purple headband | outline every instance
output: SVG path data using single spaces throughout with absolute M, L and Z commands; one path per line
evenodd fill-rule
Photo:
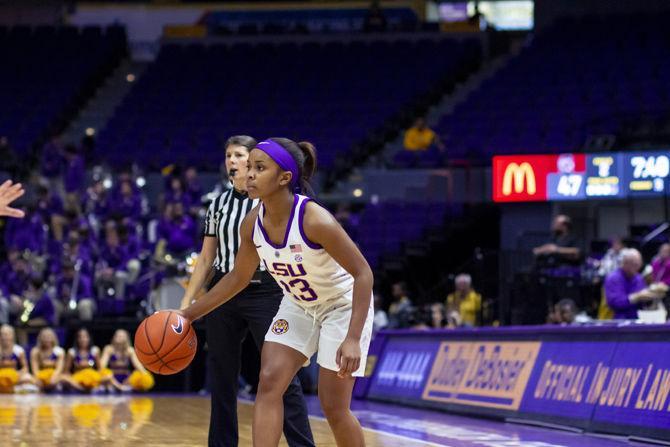
M 292 177 L 291 184 L 293 188 L 297 187 L 299 178 L 299 168 L 294 158 L 283 146 L 272 140 L 266 140 L 257 144 L 256 148 L 264 152 L 277 163 L 279 167 L 285 171 L 288 171 L 292 173 Z

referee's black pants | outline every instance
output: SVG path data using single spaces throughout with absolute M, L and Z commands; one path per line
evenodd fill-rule
M 283 294 L 280 288 L 268 274 L 264 274 L 264 281 L 260 284 L 251 284 L 234 298 L 223 304 L 206 316 L 207 342 L 209 349 L 209 376 L 211 392 L 211 414 L 209 430 L 209 447 L 238 446 L 238 430 L 237 407 L 238 380 L 241 366 L 242 343 L 246 335 L 250 332 L 259 350 L 261 349 L 265 335 L 277 311 Z M 299 381 L 295 376 L 284 395 L 284 421 L 283 430 L 289 446 L 315 446 L 309 424 L 307 408 Z M 222 278 L 223 274 L 217 272 L 207 288 L 210 289 Z

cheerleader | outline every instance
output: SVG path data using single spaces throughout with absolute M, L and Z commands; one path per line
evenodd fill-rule
M 2 390 L 8 392 L 13 388 L 17 391 L 22 390 L 29 391 L 29 388 L 34 388 L 35 382 L 29 372 L 27 359 L 24 349 L 20 346 L 16 344 L 16 338 L 14 328 L 4 323 L 0 328 L 0 376 L 8 375 L 8 383 L 4 383 L 4 378 L 1 386 Z M 13 378 L 9 378 L 10 374 Z
M 132 390 L 128 382 L 131 372 L 131 368 L 146 373 L 145 369 L 138 359 L 130 343 L 130 337 L 127 331 L 120 329 L 115 332 L 110 345 L 105 346 L 102 353 L 100 364 L 104 383 L 118 391 L 126 392 Z M 111 370 L 111 375 L 104 373 L 107 369 Z
M 100 363 L 100 351 L 98 347 L 93 345 L 91 339 L 89 331 L 85 328 L 81 328 L 77 332 L 74 346 L 69 349 L 66 354 L 65 361 L 64 373 L 61 378 L 63 383 L 72 388 L 79 391 L 87 391 L 97 387 L 100 381 L 100 375 L 98 371 Z
M 63 349 L 59 346 L 57 337 L 53 329 L 49 328 L 44 328 L 38 333 L 37 345 L 33 347 L 30 353 L 30 361 L 33 377 L 42 391 L 51 391 L 58 385 L 63 370 L 65 353 Z

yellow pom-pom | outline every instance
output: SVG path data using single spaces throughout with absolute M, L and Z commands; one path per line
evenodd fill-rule
M 129 376 L 128 382 L 132 388 L 136 391 L 147 391 L 151 389 L 155 384 L 153 376 L 148 372 L 135 371 Z
M 100 385 L 101 379 L 101 374 L 97 371 L 91 368 L 86 368 L 77 372 L 72 376 L 73 380 L 81 386 L 87 389 L 91 389 L 95 388 Z
M 49 369 L 44 369 L 39 371 L 37 374 L 37 379 L 44 385 L 46 385 L 50 383 L 51 378 L 52 378 L 54 373 L 54 369 L 52 368 L 47 368 Z
M 19 376 L 18 372 L 14 369 L 10 368 L 2 368 L 0 371 L 0 393 L 12 393 L 15 385 L 18 383 Z
M 111 369 L 107 368 L 104 368 L 100 370 L 101 377 L 104 378 L 108 378 L 113 376 L 113 373 Z

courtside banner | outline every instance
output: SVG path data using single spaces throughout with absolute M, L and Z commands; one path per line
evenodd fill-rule
M 376 360 L 376 365 L 368 393 L 368 397 L 397 400 L 420 400 L 424 388 L 441 341 L 425 337 L 392 337 L 387 340 L 383 351 Z
M 535 365 L 541 343 L 537 342 L 442 342 L 422 396 L 424 400 L 507 410 L 518 410 L 531 373 Z
M 587 427 L 596 405 L 604 392 L 604 379 L 603 372 L 609 366 L 618 343 L 614 342 L 596 342 L 577 341 L 573 342 L 544 342 L 527 386 L 520 409 L 521 413 L 551 416 L 546 420 L 552 420 L 557 423 L 571 420 L 573 425 Z
M 610 327 L 531 327 L 425 332 L 388 331 L 383 349 L 379 352 L 368 395 L 372 400 L 399 401 L 414 405 L 465 413 L 501 417 L 513 417 L 581 428 L 591 431 L 670 440 L 670 342 L 670 327 L 656 326 Z
M 622 433 L 652 436 L 652 431 L 665 431 L 665 439 L 670 438 L 670 342 L 620 342 L 610 363 L 606 365 L 599 365 L 596 390 L 593 423 L 594 428 Z

